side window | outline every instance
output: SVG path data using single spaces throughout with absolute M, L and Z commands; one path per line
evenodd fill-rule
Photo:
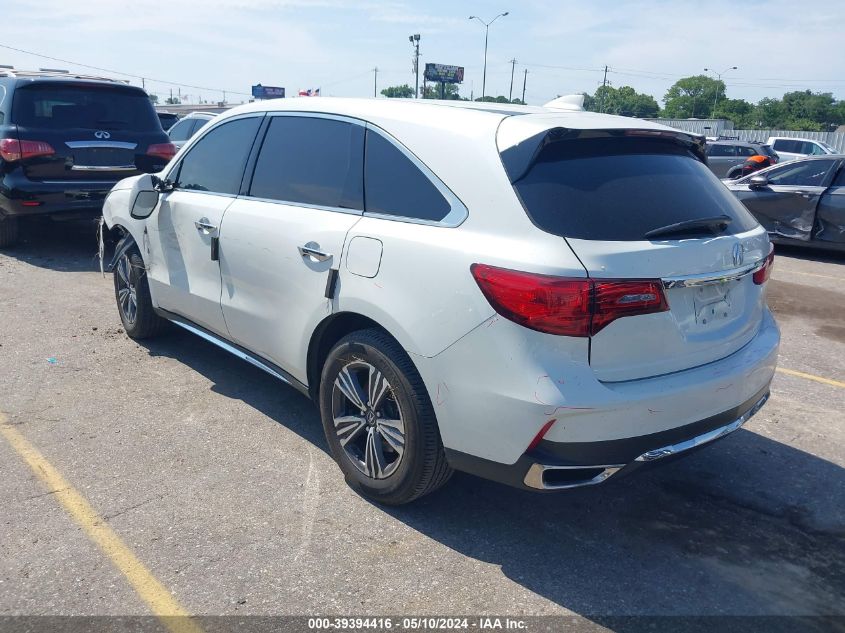
M 732 157 L 736 155 L 736 147 L 732 145 L 711 145 L 708 152 L 708 156 L 713 157 Z
M 739 156 L 748 157 L 757 155 L 758 151 L 754 147 L 742 146 L 738 146 L 737 148 Z M 763 151 L 758 152 L 762 155 L 765 155 Z
M 258 156 L 250 189 L 250 196 L 289 202 L 359 210 L 363 210 L 363 150 L 364 130 L 362 126 L 331 119 L 311 117 L 279 116 L 272 118 Z
M 791 163 L 767 173 L 768 180 L 771 185 L 794 186 L 822 186 L 826 176 L 834 164 L 833 160 L 810 160 L 797 163 Z
M 815 143 L 805 142 L 805 152 L 812 155 L 824 155 L 825 153 L 822 147 Z
M 168 134 L 171 140 L 178 141 L 183 141 L 188 139 L 193 126 L 193 119 L 183 119 L 178 122 L 169 130 Z
M 175 186 L 180 189 L 230 194 L 238 194 L 245 165 L 256 134 L 261 122 L 261 117 L 250 117 L 229 122 L 212 129 L 199 140 L 182 160 L 175 181 Z
M 203 118 L 197 118 L 194 122 L 188 135 L 188 139 L 192 137 L 210 121 Z
M 781 151 L 789 153 L 801 153 L 800 141 L 796 141 L 791 139 L 777 139 L 774 144 L 774 149 L 777 151 Z
M 424 173 L 392 143 L 376 132 L 367 130 L 365 166 L 364 173 L 366 212 L 432 221 L 439 221 L 446 217 L 451 210 L 450 204 Z
M 845 166 L 840 168 L 840 169 L 831 186 L 841 187 L 845 187 Z

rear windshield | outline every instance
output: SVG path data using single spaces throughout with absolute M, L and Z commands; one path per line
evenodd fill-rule
M 157 131 L 160 126 L 153 107 L 149 99 L 143 92 L 114 86 L 90 86 L 44 83 L 20 88 L 15 91 L 12 114 L 13 123 L 25 127 L 54 129 L 69 128 L 81 128 L 99 130 Z
M 760 145 L 759 148 L 761 154 L 768 155 L 766 156 L 772 157 L 776 156 L 776 152 L 773 150 L 771 146 L 767 145 Z
M 537 226 L 547 232 L 570 238 L 619 241 L 643 240 L 649 231 L 681 222 L 724 215 L 732 219 L 724 234 L 740 233 L 754 228 L 758 223 L 708 168 L 684 147 L 664 139 L 602 138 L 553 141 L 544 147 L 527 173 L 514 184 L 527 213 Z

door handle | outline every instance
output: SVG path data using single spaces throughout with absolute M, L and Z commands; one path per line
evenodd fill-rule
M 217 230 L 217 226 L 211 224 L 208 218 L 203 217 L 199 220 L 194 222 L 196 228 L 204 234 L 208 234 L 212 232 Z
M 318 250 L 319 246 L 312 242 L 298 247 L 298 251 L 303 258 L 310 257 L 322 262 L 331 258 L 332 254 Z

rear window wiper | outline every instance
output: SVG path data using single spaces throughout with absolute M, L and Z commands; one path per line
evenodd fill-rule
M 659 236 L 693 232 L 697 229 L 709 229 L 716 233 L 724 231 L 733 219 L 726 215 L 720 215 L 713 217 L 687 220 L 671 224 L 648 231 L 644 236 L 647 239 Z

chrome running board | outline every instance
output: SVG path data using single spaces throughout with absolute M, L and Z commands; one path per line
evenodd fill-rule
M 599 484 L 605 481 L 629 464 L 582 466 L 560 466 L 535 463 L 529 469 L 524 479 L 524 484 L 531 488 L 543 490 L 560 490 Z M 755 414 L 759 411 L 769 398 L 768 392 L 739 418 L 723 426 L 687 440 L 645 452 L 632 462 L 651 462 L 688 451 L 721 438 L 737 430 Z M 567 478 L 571 475 L 576 476 L 564 483 L 547 482 L 547 475 L 555 471 L 566 471 Z M 577 479 L 577 470 L 585 474 L 583 479 Z

